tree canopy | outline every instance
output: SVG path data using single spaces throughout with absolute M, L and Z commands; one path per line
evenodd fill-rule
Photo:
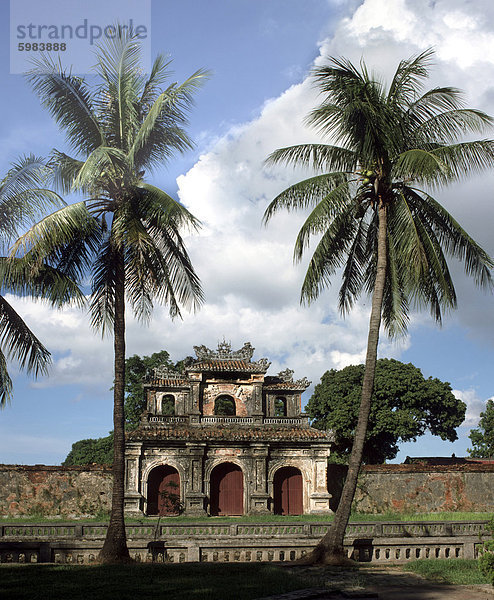
M 77 441 L 73 444 L 71 449 L 66 458 L 62 463 L 63 466 L 83 465 L 94 464 L 92 463 L 112 465 L 113 461 L 113 431 L 108 436 L 95 439 L 91 438 Z
M 363 454 L 363 463 L 378 464 L 395 457 L 399 449 L 398 444 L 402 442 L 413 441 L 428 431 L 444 440 L 453 441 L 457 439 L 456 428 L 463 422 L 467 405 L 454 396 L 449 383 L 430 377 L 426 379 L 420 370 L 411 363 L 406 364 L 393 359 L 378 359 L 377 364 L 369 420 Z M 354 365 L 338 370 L 332 369 L 323 375 L 307 405 L 307 411 L 315 427 L 332 430 L 335 436 L 333 459 L 345 463 L 351 450 L 358 414 L 365 365 Z
M 472 443 L 472 448 L 467 449 L 470 456 L 474 458 L 490 458 L 494 457 L 494 399 L 488 399 L 484 411 L 480 413 L 480 419 L 478 427 L 471 430 L 469 437 Z
M 146 406 L 146 399 L 144 394 L 143 381 L 146 376 L 155 368 L 163 366 L 170 371 L 181 372 L 184 360 L 174 363 L 170 360 L 169 354 L 166 350 L 162 350 L 149 356 L 140 356 L 135 354 L 125 360 L 125 397 L 124 406 L 126 429 L 134 429 L 139 423 L 140 417 Z

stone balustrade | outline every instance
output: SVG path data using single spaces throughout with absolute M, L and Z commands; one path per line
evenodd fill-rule
M 293 561 L 307 554 L 328 529 L 328 523 L 303 522 L 297 523 L 196 523 L 178 524 L 157 518 L 156 523 L 131 524 L 126 527 L 129 549 L 134 560 L 146 562 L 220 562 Z M 476 558 L 483 539 L 490 537 L 485 521 L 469 522 L 440 522 L 388 522 L 352 523 L 348 526 L 345 544 L 348 555 L 359 561 L 381 564 L 397 564 L 421 558 Z M 23 524 L 9 523 L 0 525 L 0 562 L 30 563 L 45 562 L 86 564 L 94 562 L 106 534 L 106 524 L 94 523 L 78 523 Z
M 295 417 L 269 417 L 259 416 L 255 418 L 250 416 L 214 416 L 194 415 L 192 419 L 190 415 L 169 416 L 148 414 L 145 418 L 147 423 L 155 425 L 172 425 L 180 423 L 195 425 L 215 425 L 219 424 L 238 425 L 246 425 L 251 426 L 255 424 L 258 425 L 305 426 L 309 425 L 307 416 Z

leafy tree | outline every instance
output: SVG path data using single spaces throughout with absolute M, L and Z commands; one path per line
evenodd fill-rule
M 480 419 L 478 428 L 472 429 L 469 435 L 473 447 L 466 450 L 472 458 L 490 458 L 494 457 L 494 399 L 488 399 L 484 411 L 480 413 Z
M 464 421 L 466 405 L 454 396 L 448 383 L 432 377 L 425 379 L 419 369 L 410 363 L 406 364 L 392 359 L 379 359 L 377 363 L 367 432 L 363 450 L 363 462 L 369 464 L 382 463 L 397 456 L 399 442 L 414 441 L 428 430 L 444 440 L 454 441 L 458 437 L 455 429 Z M 340 462 L 346 462 L 351 451 L 357 419 L 364 374 L 364 365 L 357 365 L 338 370 L 327 371 L 322 377 L 307 405 L 307 412 L 313 420 L 314 427 L 332 430 L 335 436 L 334 448 L 332 457 Z
M 108 436 L 94 439 L 93 438 L 76 441 L 72 446 L 71 450 L 62 464 L 63 466 L 86 465 L 94 463 L 99 464 L 106 464 L 111 465 L 113 461 L 113 431 Z
M 125 401 L 124 408 L 126 428 L 133 429 L 138 426 L 142 412 L 146 409 L 146 399 L 144 394 L 143 381 L 145 377 L 154 369 L 163 365 L 171 371 L 177 371 L 176 367 L 169 357 L 169 354 L 165 349 L 150 356 L 142 356 L 135 355 L 125 360 Z
M 301 293 L 302 301 L 313 302 L 338 272 L 342 278 L 338 306 L 345 315 L 364 292 L 372 295 L 365 367 L 358 421 L 342 496 L 332 525 L 308 561 L 344 561 L 343 540 L 356 487 L 367 430 L 381 322 L 388 333 L 395 335 L 406 332 L 410 306 L 428 306 L 435 320 L 441 321 L 442 310 L 456 307 L 456 296 L 446 257 L 450 256 L 464 262 L 466 272 L 480 286 L 493 287 L 490 271 L 494 263 L 453 218 L 424 188 L 436 188 L 455 182 L 468 173 L 479 171 L 494 164 L 494 141 L 462 141 L 467 133 L 483 132 L 494 120 L 480 111 L 465 108 L 459 90 L 449 87 L 435 88 L 422 93 L 423 80 L 427 77 L 432 50 L 400 62 L 389 87 L 369 72 L 363 60 L 358 68 L 346 59 L 329 58 L 327 64 L 314 69 L 313 78 L 323 97 L 323 102 L 308 115 L 307 122 L 317 128 L 325 138 L 332 137 L 333 144 L 305 144 L 276 150 L 268 159 L 270 164 L 285 163 L 315 169 L 315 175 L 286 189 L 271 202 L 264 215 L 265 223 L 279 210 L 312 209 L 297 237 L 294 254 L 299 261 L 315 235 L 318 242 L 308 266 Z
M 62 204 L 58 195 L 44 186 L 47 168 L 41 158 L 31 155 L 21 159 L 11 167 L 7 174 L 0 182 L 0 245 L 3 252 L 17 236 L 20 229 L 29 225 L 38 218 L 50 207 Z M 0 295 L 0 408 L 12 399 L 12 382 L 7 369 L 7 361 L 13 359 L 17 361 L 22 369 L 35 376 L 46 373 L 51 361 L 50 353 L 29 328 L 21 317 L 3 295 Z M 3 257 L 0 260 L 0 283 L 2 291 L 7 290 L 25 295 L 32 295 L 50 300 L 53 305 L 59 305 L 74 295 L 81 299 L 77 286 L 72 286 L 72 292 L 68 291 L 70 286 L 64 278 L 50 269 L 40 267 L 35 273 L 15 258 L 7 259 Z
M 52 150 L 51 159 L 55 182 L 64 193 L 81 192 L 87 199 L 60 209 L 30 229 L 16 244 L 14 252 L 26 251 L 26 259 L 41 257 L 68 275 L 84 280 L 89 276 L 91 285 L 89 304 L 94 328 L 112 333 L 114 342 L 114 446 L 112 507 L 107 535 L 99 557 L 100 562 L 129 561 L 123 513 L 124 494 L 125 305 L 129 304 L 138 319 L 149 320 L 155 299 L 168 305 L 171 317 L 180 316 L 181 307 L 196 308 L 202 301 L 200 282 L 194 271 L 181 236 L 183 227 L 196 228 L 198 223 L 185 208 L 162 190 L 144 181 L 146 171 L 162 165 L 168 158 L 193 146 L 184 129 L 194 93 L 204 80 L 205 72 L 199 70 L 182 84 L 172 83 L 163 89 L 169 76 L 168 64 L 161 55 L 155 60 L 148 78 L 144 77 L 140 65 L 139 41 L 118 27 L 117 34 L 97 51 L 95 73 L 99 82 L 92 88 L 81 78 L 63 70 L 48 58 L 43 59 L 28 76 L 41 101 L 64 132 L 75 157 L 58 150 Z

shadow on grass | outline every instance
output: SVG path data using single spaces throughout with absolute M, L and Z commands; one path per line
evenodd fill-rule
M 89 565 L 0 565 L 0 598 L 12 600 L 90 600 L 133 600 L 140 598 L 187 600 L 250 600 L 300 589 L 313 588 L 351 592 L 376 590 L 382 600 L 411 598 L 425 600 L 434 597 L 455 600 L 486 598 L 485 592 L 455 586 L 450 584 L 466 580 L 451 579 L 451 571 L 471 572 L 475 570 L 477 562 L 451 559 L 447 561 L 416 561 L 434 564 L 435 574 L 427 573 L 432 581 L 419 578 L 416 574 L 405 572 L 397 567 L 385 568 L 359 565 L 351 568 L 323 567 L 301 567 L 260 563 L 229 563 L 135 564 L 125 566 Z M 484 579 L 480 578 L 468 579 L 469 584 L 480 584 Z M 421 572 L 421 565 L 413 571 Z
M 125 566 L 81 565 L 0 565 L 0 598 L 12 600 L 54 600 L 58 599 L 83 600 L 93 599 L 102 600 L 133 600 L 140 598 L 187 600 L 247 600 L 308 587 L 305 579 L 285 569 L 270 564 L 206 564 L 191 563 L 175 565 L 155 564 L 134 564 Z

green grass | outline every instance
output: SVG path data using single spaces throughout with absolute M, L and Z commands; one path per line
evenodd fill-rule
M 433 581 L 446 584 L 457 585 L 466 585 L 485 584 L 490 582 L 479 570 L 477 560 L 457 559 L 441 559 L 429 560 L 423 559 L 414 561 L 402 566 L 403 570 L 413 572 Z
M 255 516 L 227 517 L 188 517 L 184 516 L 172 517 L 162 517 L 159 523 L 212 523 L 267 523 L 278 522 L 282 523 L 315 522 L 329 522 L 333 521 L 333 515 L 324 516 L 318 515 L 285 516 L 277 515 L 257 515 Z M 372 514 L 353 513 L 350 518 L 350 522 L 409 521 L 466 521 L 489 520 L 493 517 L 493 513 L 455 512 L 442 512 L 444 513 L 404 514 L 392 513 Z M 52 523 L 61 522 L 65 523 L 72 522 L 108 522 L 108 515 L 101 514 L 93 518 L 70 519 L 62 516 L 54 517 L 47 517 L 36 515 L 16 518 L 0 517 L 0 523 Z M 151 523 L 156 524 L 158 517 L 126 518 L 127 524 L 136 524 L 140 523 L 147 524 Z
M 133 600 L 140 598 L 187 600 L 248 600 L 308 587 L 307 581 L 283 568 L 264 564 L 195 564 L 180 565 L 135 564 L 123 566 L 33 565 L 0 565 L 0 597 L 12 600 L 56 600 L 60 599 L 83 600 L 90 598 L 101 600 Z

